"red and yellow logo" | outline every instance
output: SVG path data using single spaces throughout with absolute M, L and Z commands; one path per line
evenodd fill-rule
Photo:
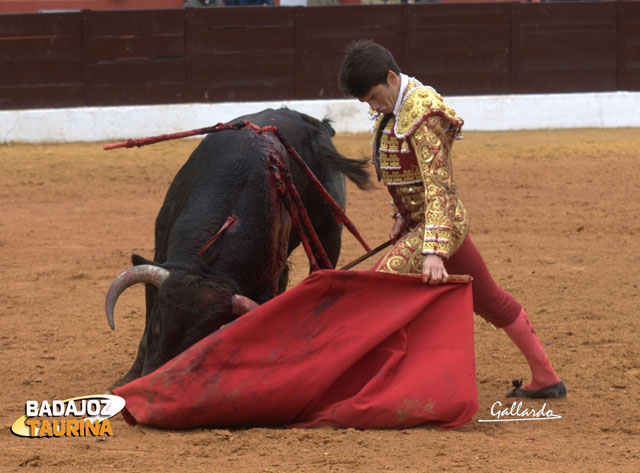
M 119 413 L 125 406 L 125 400 L 119 396 L 100 394 L 77 397 L 65 400 L 41 401 L 30 400 L 25 402 L 25 414 L 15 421 L 11 427 L 11 432 L 18 436 L 34 438 L 53 437 L 109 436 L 113 435 L 113 433 L 109 419 Z

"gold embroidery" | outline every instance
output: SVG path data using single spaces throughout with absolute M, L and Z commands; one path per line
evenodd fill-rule
M 463 121 L 455 112 L 452 108 L 447 105 L 439 94 L 430 88 L 422 86 L 416 81 L 410 81 L 409 87 L 413 87 L 407 92 L 394 128 L 396 136 L 402 138 L 411 134 L 418 126 L 422 122 L 436 116 L 441 116 L 454 127 L 458 128 L 463 125 Z
M 423 207 L 422 209 L 423 205 L 420 209 L 412 213 L 411 216 L 412 220 L 419 223 L 424 221 L 424 211 Z
M 445 145 L 446 136 L 443 129 L 443 119 L 439 117 L 433 117 L 427 122 L 432 126 L 420 125 L 411 137 L 421 171 L 422 178 L 425 185 L 424 236 L 423 240 L 422 253 L 427 254 L 433 253 L 448 257 L 461 243 L 467 232 L 467 219 L 466 212 L 458 199 L 456 186 L 452 176 L 449 147 Z
M 398 194 L 404 196 L 404 195 L 413 194 L 423 193 L 423 189 L 422 185 L 416 185 L 414 186 L 403 186 L 398 188 L 397 190 Z
M 382 178 L 385 185 L 397 185 L 413 183 L 419 183 L 421 179 L 420 173 L 418 169 L 390 170 L 385 169 L 381 169 Z
M 381 169 L 382 179 L 385 185 L 403 185 L 416 183 L 420 183 L 421 179 L 421 175 L 419 169 L 407 169 L 395 170 Z
M 381 142 L 380 149 L 390 153 L 399 153 L 400 151 L 398 139 L 392 136 L 383 135 Z
M 380 151 L 379 155 L 380 159 L 380 163 L 381 167 L 400 167 L 400 162 L 398 154 L 391 154 L 381 151 Z
M 383 272 L 394 273 L 421 273 L 424 257 L 420 252 L 422 236 L 422 230 L 419 226 L 414 228 L 401 238 L 394 246 L 372 269 Z
M 404 207 L 411 215 L 412 220 L 416 222 L 422 222 L 424 211 L 424 188 L 420 185 L 409 185 L 397 186 L 397 192 Z

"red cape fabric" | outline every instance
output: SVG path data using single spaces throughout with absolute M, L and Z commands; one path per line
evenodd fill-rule
M 402 428 L 430 422 L 446 429 L 466 424 L 478 410 L 474 355 L 471 283 L 452 283 L 436 286 L 425 285 L 416 277 L 367 271 L 324 271 L 315 272 L 297 286 L 246 314 L 227 326 L 205 338 L 154 372 L 113 391 L 126 400 L 125 417 L 128 422 L 166 428 L 224 427 L 286 425 L 295 427 L 336 426 L 362 428 Z

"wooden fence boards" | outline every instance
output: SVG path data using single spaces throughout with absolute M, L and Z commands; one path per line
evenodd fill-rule
M 621 2 L 617 4 L 618 8 L 618 40 L 617 44 L 618 50 L 618 90 L 640 90 L 640 2 Z
M 332 97 L 344 97 L 337 84 L 337 74 L 347 45 L 356 39 L 373 39 L 390 50 L 400 61 L 403 52 L 402 29 L 403 9 L 401 5 L 388 5 L 383 8 L 375 6 L 345 6 L 338 9 L 334 7 L 319 7 L 308 10 L 301 10 L 296 20 L 297 35 L 296 46 L 297 50 L 296 71 L 296 97 L 313 99 Z
M 447 4 L 435 5 L 428 9 L 414 9 L 408 17 L 408 25 L 405 38 L 405 65 L 403 69 L 447 95 L 458 94 L 463 95 L 485 93 L 499 94 L 510 92 L 510 73 L 511 23 L 512 11 L 511 4 L 472 4 L 461 10 L 458 5 Z
M 184 14 L 182 10 L 162 10 L 142 11 L 94 11 L 84 12 L 83 34 L 84 53 L 85 103 L 92 104 L 174 103 L 188 100 L 185 42 Z
M 196 9 L 88 11 L 68 13 L 0 15 L 0 109 L 68 106 L 303 99 L 342 97 L 336 77 L 346 46 L 353 40 L 370 37 L 391 50 L 405 73 L 413 75 L 445 95 L 568 92 L 616 90 L 640 90 L 640 2 L 620 1 L 614 2 L 546 3 L 503 3 L 371 5 L 303 8 L 232 7 Z
M 35 13 L 41 10 L 68 10 L 72 9 L 79 10 L 112 10 L 135 9 L 149 9 L 180 8 L 183 6 L 183 0 L 31 0 L 27 1 L 21 0 L 0 0 L 0 13 Z
M 516 61 L 513 72 L 515 92 L 552 92 L 560 90 L 566 92 L 616 90 L 616 5 L 612 1 L 601 3 L 547 3 L 531 8 L 531 4 L 517 5 L 515 19 L 518 34 L 515 53 Z
M 82 15 L 79 13 L 48 13 L 46 14 L 18 14 L 0 15 L 0 37 L 5 38 L 10 37 L 33 36 L 70 36 L 80 34 Z
M 295 9 L 231 7 L 219 9 L 187 9 L 188 47 L 190 54 L 190 89 L 195 101 L 221 101 L 274 100 L 290 98 L 295 95 Z
M 55 14 L 39 15 L 21 14 L 0 16 L 0 109 L 33 107 L 56 107 L 81 104 L 83 84 L 82 67 L 83 63 L 82 44 L 82 15 L 76 14 Z

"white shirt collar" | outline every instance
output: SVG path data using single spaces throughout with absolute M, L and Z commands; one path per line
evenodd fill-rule
M 394 108 L 392 112 L 394 116 L 398 116 L 402 103 L 402 99 L 405 91 L 408 85 L 409 78 L 406 74 L 400 73 L 401 82 L 399 91 Z

